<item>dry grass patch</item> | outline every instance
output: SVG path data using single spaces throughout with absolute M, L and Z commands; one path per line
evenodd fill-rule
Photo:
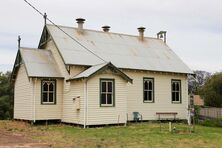
M 195 133 L 188 133 L 186 124 L 172 124 L 177 128 L 179 132 L 173 134 L 168 132 L 168 124 L 162 124 L 162 129 L 160 132 L 159 124 L 151 123 L 145 123 L 131 124 L 127 127 L 121 126 L 112 126 L 96 128 L 92 128 L 84 129 L 77 127 L 67 125 L 59 124 L 44 126 L 46 125 L 37 125 L 33 126 L 27 123 L 15 121 L 0 121 L 0 131 L 7 133 L 8 132 L 12 136 L 23 137 L 24 143 L 28 141 L 40 144 L 47 144 L 48 147 L 52 146 L 53 147 L 114 147 L 152 147 L 168 147 L 172 148 L 177 147 L 181 148 L 188 147 L 220 147 L 222 144 L 222 129 L 220 128 L 205 127 L 201 126 L 196 126 L 196 130 Z M 44 148 L 46 145 L 43 145 Z M 1 144 L 1 137 L 0 142 Z

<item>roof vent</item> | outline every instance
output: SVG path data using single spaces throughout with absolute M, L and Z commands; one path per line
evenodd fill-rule
M 166 43 L 166 31 L 159 31 L 161 32 L 157 33 L 157 38 L 159 39 L 163 39 L 164 43 Z
M 103 31 L 105 32 L 109 32 L 109 31 L 111 27 L 109 26 L 102 26 Z
M 142 42 L 144 39 L 144 32 L 146 28 L 144 27 L 140 27 L 138 28 L 137 28 L 139 32 L 139 38 Z
M 76 19 L 78 26 L 78 31 L 82 33 L 83 31 L 83 25 L 85 21 L 86 20 L 82 18 L 78 18 Z

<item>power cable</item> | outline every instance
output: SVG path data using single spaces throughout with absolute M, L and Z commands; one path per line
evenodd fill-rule
M 85 46 L 83 45 L 77 40 L 67 33 L 61 28 L 57 25 L 51 20 L 47 17 L 46 16 L 46 15 L 41 12 L 29 2 L 26 0 L 24 0 L 25 2 L 37 12 L 51 23 L 61 31 L 69 37 L 74 41 L 84 48 L 85 49 L 91 53 L 98 58 L 105 62 L 108 62 L 106 61 L 102 58 L 89 49 Z

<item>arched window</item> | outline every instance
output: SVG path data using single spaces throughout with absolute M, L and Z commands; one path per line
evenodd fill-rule
M 52 80 L 48 81 L 50 80 L 44 80 L 42 81 L 41 90 L 42 90 L 41 93 L 42 91 L 41 98 L 42 96 L 41 103 L 44 104 L 56 104 L 56 82 L 55 80 L 51 81 Z
M 144 88 L 143 91 L 144 95 L 143 93 L 143 101 L 146 102 L 154 102 L 154 79 L 152 78 L 144 78 L 143 85 L 144 85 L 143 88 Z

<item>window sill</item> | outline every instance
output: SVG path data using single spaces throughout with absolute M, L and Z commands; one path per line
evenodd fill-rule
M 172 101 L 172 104 L 182 104 L 182 102 L 180 101 Z
M 100 107 L 114 107 L 113 103 L 112 105 L 101 104 Z
M 154 100 L 150 101 L 143 101 L 143 103 L 154 103 Z
M 52 102 L 54 103 L 50 103 L 42 102 L 41 105 L 56 105 L 56 103 Z

